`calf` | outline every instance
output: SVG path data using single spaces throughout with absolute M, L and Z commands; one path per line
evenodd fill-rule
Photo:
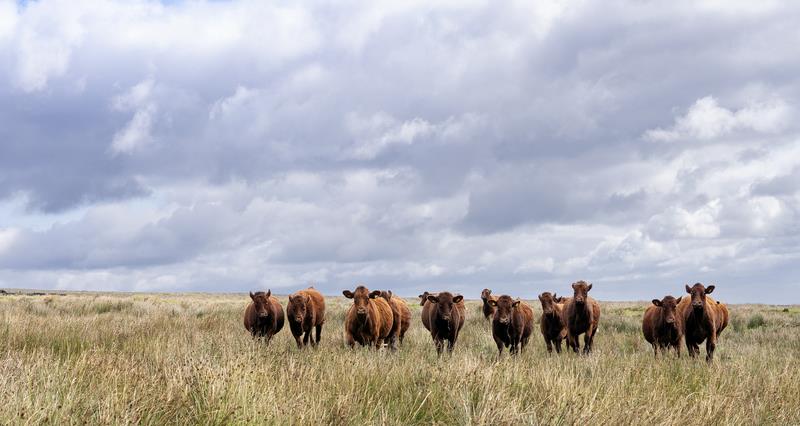
M 497 300 L 497 297 L 491 295 L 491 289 L 483 289 L 481 293 L 481 298 L 483 303 L 482 310 L 484 316 L 487 320 L 493 317 L 495 309 L 489 302 L 492 300 Z
M 381 291 L 381 297 L 383 298 L 389 303 L 393 313 L 393 326 L 388 339 L 390 348 L 393 350 L 397 349 L 398 343 L 402 344 L 405 335 L 410 325 L 411 312 L 405 300 L 399 297 L 393 295 L 391 291 Z
M 320 340 L 322 327 L 325 319 L 325 306 L 324 297 L 315 288 L 312 287 L 299 291 L 289 296 L 289 300 L 287 306 L 287 314 L 289 326 L 299 349 L 310 343 L 314 346 L 318 344 Z M 312 328 L 316 328 L 316 339 L 311 339 Z
M 503 295 L 494 300 L 488 301 L 495 310 L 492 322 L 492 335 L 498 349 L 498 357 L 501 356 L 504 347 L 509 347 L 512 355 L 525 347 L 532 332 L 533 326 L 533 311 L 526 303 L 522 302 L 518 299 L 516 301 L 507 295 Z
M 706 343 L 706 360 L 709 362 L 713 361 L 713 355 L 716 345 L 717 338 L 727 325 L 729 318 L 729 313 L 726 305 L 716 301 L 708 295 L 716 288 L 713 284 L 707 287 L 700 283 L 696 283 L 691 287 L 685 286 L 686 291 L 691 297 L 684 298 L 678 305 L 678 314 L 682 317 L 684 337 L 689 355 L 693 357 L 699 354 L 699 346 L 705 339 Z
M 581 280 L 572 284 L 574 292 L 574 296 L 564 304 L 564 308 L 563 313 L 567 327 L 567 342 L 572 348 L 575 353 L 579 353 L 579 335 L 585 333 L 584 338 L 584 354 L 591 353 L 593 343 L 593 339 L 598 326 L 600 315 L 600 308 L 598 303 L 592 298 L 587 295 L 593 285 Z
M 393 315 L 392 310 L 388 302 L 380 296 L 380 291 L 370 291 L 362 285 L 357 287 L 354 291 L 344 290 L 342 295 L 353 300 L 353 304 L 348 311 L 345 318 L 345 341 L 352 349 L 356 342 L 363 346 L 373 346 L 377 349 L 381 348 L 385 340 L 389 335 L 393 326 Z
M 562 340 L 566 338 L 567 334 L 567 330 L 566 323 L 563 316 L 564 305 L 560 302 L 563 298 L 557 297 L 555 293 L 551 295 L 548 291 L 538 295 L 543 311 L 540 321 L 540 330 L 545 340 L 548 352 L 552 353 L 554 345 L 557 353 L 561 353 L 561 348 Z
M 665 296 L 662 300 L 652 299 L 652 305 L 648 307 L 644 314 L 642 328 L 645 339 L 652 345 L 654 352 L 654 356 L 657 357 L 659 348 L 664 353 L 670 347 L 674 348 L 678 357 L 680 357 L 680 341 L 683 335 L 683 321 L 680 315 L 677 314 L 677 307 L 683 297 L 676 299 L 671 296 Z
M 423 307 L 423 312 L 428 314 L 427 320 L 432 338 L 436 346 L 438 355 L 443 351 L 445 339 L 448 343 L 448 351 L 452 352 L 460 331 L 464 323 L 465 315 L 465 306 L 463 302 L 463 296 L 459 295 L 453 295 L 448 292 L 441 292 L 436 295 L 428 294 L 427 299 L 432 307 L 426 310 L 427 304 Z
M 244 315 L 244 327 L 251 333 L 253 338 L 265 338 L 268 343 L 274 335 L 278 333 L 282 328 L 284 323 L 284 312 L 277 298 L 271 295 L 271 290 L 265 293 L 263 292 L 249 293 L 251 301 L 246 308 Z

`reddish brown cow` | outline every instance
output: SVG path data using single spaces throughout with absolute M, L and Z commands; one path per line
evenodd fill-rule
M 380 296 L 380 291 L 369 291 L 365 286 L 360 285 L 354 291 L 344 290 L 342 295 L 353 300 L 353 304 L 348 311 L 345 318 L 345 342 L 352 348 L 356 342 L 363 346 L 369 346 L 374 345 L 375 349 L 380 349 L 392 330 L 393 324 L 393 315 L 392 310 L 388 302 Z
M 393 313 L 393 326 L 388 339 L 390 348 L 395 351 L 398 346 L 398 341 L 401 345 L 405 335 L 410 325 L 411 312 L 405 300 L 399 297 L 393 295 L 392 291 L 381 291 L 381 296 L 389 303 Z
M 729 313 L 726 305 L 716 301 L 708 295 L 716 288 L 713 284 L 707 287 L 700 283 L 696 283 L 693 287 L 685 286 L 686 291 L 690 296 L 683 299 L 678 305 L 678 313 L 683 320 L 684 337 L 689 355 L 693 357 L 699 354 L 699 346 L 705 339 L 706 343 L 706 360 L 709 362 L 713 361 L 713 355 L 716 345 L 717 338 L 727 325 L 729 318 Z
M 287 306 L 287 314 L 289 326 L 299 349 L 310 343 L 314 346 L 318 344 L 320 340 L 322 327 L 325 319 L 325 303 L 324 298 L 321 293 L 312 287 L 307 289 L 298 291 L 289 296 L 289 300 Z M 316 339 L 311 339 L 312 328 L 316 328 Z
M 427 298 L 431 305 L 431 308 L 426 310 L 427 304 L 423 307 L 423 311 L 429 315 L 427 319 L 432 338 L 436 346 L 437 354 L 441 354 L 444 348 L 444 340 L 448 342 L 448 351 L 452 352 L 460 331 L 464 323 L 466 311 L 462 295 L 453 295 L 448 292 L 441 292 L 436 295 L 429 294 Z
M 572 347 L 574 352 L 578 354 L 580 347 L 578 337 L 584 333 L 584 353 L 587 354 L 591 353 L 593 343 L 593 339 L 598 326 L 600 315 L 600 308 L 598 303 L 592 298 L 587 295 L 593 285 L 581 280 L 572 284 L 574 295 L 572 299 L 565 303 L 563 313 L 567 327 L 567 344 Z
M 431 293 L 426 291 L 418 296 L 420 299 L 420 305 L 422 306 L 421 315 L 422 322 L 424 327 L 430 332 L 430 325 L 429 321 L 430 313 L 436 307 L 433 303 L 428 301 L 428 296 L 432 295 L 436 296 L 439 293 Z
M 492 322 L 492 335 L 498 349 L 498 357 L 501 356 L 504 347 L 509 347 L 512 355 L 518 353 L 521 349 L 525 347 L 532 332 L 533 326 L 533 311 L 527 303 L 512 299 L 510 295 L 502 295 L 495 300 L 490 300 L 489 303 L 495 310 Z
M 673 296 L 665 296 L 662 300 L 652 299 L 652 305 L 647 308 L 644 314 L 642 328 L 645 339 L 652 345 L 654 352 L 654 356 L 657 357 L 659 348 L 663 355 L 669 347 L 674 348 L 677 356 L 680 357 L 680 341 L 683 335 L 683 321 L 680 315 L 678 315 L 676 309 L 682 298 L 675 299 Z
M 567 337 L 567 329 L 563 314 L 564 305 L 558 302 L 564 298 L 557 297 L 555 293 L 544 292 L 538 296 L 543 310 L 540 320 L 540 330 L 545 340 L 548 352 L 552 353 L 554 345 L 557 353 L 561 353 L 561 341 Z
M 284 312 L 277 298 L 271 295 L 271 290 L 265 293 L 263 292 L 250 293 L 251 301 L 246 308 L 244 315 L 244 327 L 252 334 L 253 338 L 265 338 L 267 342 L 282 329 L 284 322 Z
M 483 303 L 482 310 L 484 316 L 487 320 L 493 317 L 495 309 L 489 302 L 492 300 L 497 300 L 497 297 L 491 295 L 491 289 L 483 289 L 481 293 L 481 298 Z

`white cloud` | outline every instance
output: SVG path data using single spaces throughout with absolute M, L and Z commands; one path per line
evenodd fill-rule
M 154 84 L 153 80 L 148 79 L 137 84 L 123 94 L 116 97 L 113 102 L 113 108 L 122 111 L 134 111 L 134 115 L 128 123 L 114 135 L 110 148 L 113 154 L 131 153 L 142 148 L 153 141 L 152 130 L 156 117 L 158 107 L 153 98 Z
M 720 106 L 715 98 L 711 96 L 706 96 L 696 101 L 689 109 L 686 115 L 675 119 L 675 125 L 670 129 L 658 129 L 648 130 L 645 134 L 645 138 L 650 140 L 666 142 L 684 139 L 711 140 L 728 135 L 737 130 L 750 130 L 762 133 L 777 133 L 787 126 L 791 117 L 791 109 L 787 103 L 782 100 L 778 99 L 767 102 L 759 102 L 753 103 L 737 111 L 733 111 Z

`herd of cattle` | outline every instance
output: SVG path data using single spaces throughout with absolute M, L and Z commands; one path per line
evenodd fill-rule
M 660 300 L 654 299 L 644 314 L 642 328 L 645 339 L 652 345 L 655 357 L 672 347 L 680 357 L 680 340 L 684 339 L 690 356 L 698 356 L 700 343 L 706 341 L 706 360 L 712 361 L 718 336 L 728 324 L 729 314 L 726 305 L 711 298 L 714 287 L 697 283 L 690 287 L 686 285 L 687 295 L 676 298 L 667 296 Z M 354 291 L 346 290 L 342 294 L 353 302 L 346 314 L 344 325 L 345 343 L 351 347 L 356 344 L 381 348 L 385 344 L 393 351 L 402 343 L 411 321 L 411 312 L 405 300 L 387 291 L 370 291 L 364 286 L 358 286 Z M 583 281 L 572 283 L 573 297 L 559 297 L 554 293 L 544 292 L 538 296 L 542 309 L 539 324 L 548 352 L 561 353 L 562 340 L 576 353 L 580 352 L 579 335 L 584 334 L 583 353 L 590 354 L 601 315 L 600 303 L 587 295 L 593 285 Z M 534 328 L 534 311 L 526 302 L 507 295 L 494 296 L 488 288 L 481 293 L 483 315 L 491 322 L 492 334 L 500 356 L 506 347 L 514 355 L 527 345 Z M 452 351 L 464 324 L 466 312 L 463 296 L 445 292 L 433 293 L 425 292 L 420 295 L 421 317 L 423 325 L 430 333 L 439 355 L 445 349 Z M 298 347 L 319 344 L 325 317 L 325 303 L 323 295 L 312 287 L 290 294 L 285 314 Z M 244 326 L 255 337 L 264 338 L 268 341 L 284 327 L 284 311 L 277 298 L 269 292 L 250 293 L 251 301 L 244 313 Z

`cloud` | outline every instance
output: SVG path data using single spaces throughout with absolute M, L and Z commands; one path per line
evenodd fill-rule
M 710 140 L 731 134 L 734 130 L 749 130 L 761 133 L 778 133 L 788 125 L 792 115 L 792 110 L 787 103 L 779 99 L 764 103 L 757 103 L 749 105 L 737 111 L 732 111 L 719 106 L 717 100 L 711 96 L 706 96 L 696 101 L 689 109 L 685 116 L 678 117 L 673 128 L 664 130 L 660 128 L 649 130 L 645 133 L 645 138 L 649 140 L 667 142 L 683 139 Z
M 593 281 L 597 297 L 652 300 L 689 281 L 714 280 L 725 298 L 742 301 L 754 295 L 749 285 L 765 283 L 763 301 L 779 290 L 798 297 L 797 276 L 800 149 L 796 107 L 800 94 L 800 66 L 791 29 L 800 17 L 800 8 L 783 2 L 675 2 L 655 5 L 623 0 L 604 2 L 511 2 L 502 7 L 483 1 L 271 4 L 256 1 L 126 2 L 109 0 L 0 2 L 0 286 L 53 286 L 61 288 L 137 290 L 239 290 L 273 287 L 288 291 L 312 280 L 331 293 L 361 280 L 408 294 L 445 288 L 475 296 L 482 287 L 530 298 L 544 289 L 560 292 L 579 277 Z

